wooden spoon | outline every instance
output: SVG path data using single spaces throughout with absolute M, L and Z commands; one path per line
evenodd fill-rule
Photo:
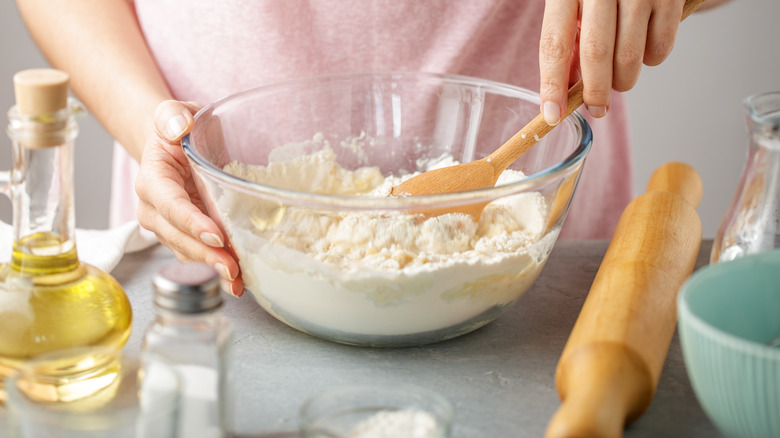
M 479 160 L 426 172 L 409 179 L 394 187 L 391 192 L 392 196 L 405 197 L 460 192 L 495 186 L 498 179 L 502 172 L 532 146 L 554 128 L 546 123 L 541 113 L 530 122 L 500 147 L 488 156 Z M 416 212 L 432 217 L 447 213 L 456 212 L 470 214 L 477 222 L 486 203 L 436 209 L 427 209 Z M 582 91 L 583 87 L 582 82 L 578 81 L 568 91 L 568 104 L 562 116 L 561 121 L 567 117 L 583 103 Z M 682 21 L 707 0 L 687 0 L 684 6 L 681 21 Z
M 502 172 L 532 146 L 555 127 L 545 122 L 543 114 L 539 114 L 530 122 L 495 151 L 486 157 L 478 160 L 425 172 L 401 183 L 392 189 L 391 195 L 401 197 L 460 192 L 495 186 Z M 421 211 L 425 216 L 432 217 L 451 212 L 468 213 L 478 220 L 486 204 L 470 204 L 451 208 Z M 569 89 L 568 98 L 568 105 L 563 115 L 562 120 L 569 115 L 583 103 L 582 93 L 583 85 L 580 80 Z

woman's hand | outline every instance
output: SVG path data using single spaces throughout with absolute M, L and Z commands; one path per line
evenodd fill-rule
M 609 110 L 611 102 L 611 90 L 626 91 L 631 89 L 637 81 L 642 65 L 655 66 L 664 61 L 672 50 L 682 14 L 684 0 L 546 0 L 540 44 L 541 109 L 547 123 L 553 125 L 558 123 L 566 106 L 568 86 L 581 78 L 583 83 L 583 101 L 593 117 L 603 117 Z
M 221 277 L 222 289 L 235 296 L 242 296 L 244 288 L 238 263 L 225 248 L 225 237 L 217 225 L 206 213 L 205 207 L 196 189 L 191 169 L 181 146 L 181 138 L 191 130 L 193 125 L 193 114 L 200 108 L 196 103 L 167 100 L 158 106 L 154 114 L 155 132 L 150 136 L 145 144 L 135 188 L 140 200 L 138 208 L 138 219 L 141 226 L 155 233 L 160 242 L 172 250 L 180 261 L 192 260 L 204 262 L 216 268 Z

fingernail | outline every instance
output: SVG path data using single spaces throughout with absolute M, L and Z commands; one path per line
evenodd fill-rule
M 607 111 L 605 106 L 587 106 L 587 108 L 591 115 L 596 118 L 600 118 L 605 116 Z
M 220 248 L 224 246 L 222 239 L 217 235 L 213 233 L 208 232 L 204 232 L 199 235 L 200 240 L 205 244 L 212 247 L 216 247 Z
M 236 277 L 232 276 L 229 270 L 224 264 L 220 263 L 215 263 L 214 268 L 219 272 L 220 276 L 224 279 L 234 280 L 235 278 Z
M 220 281 L 221 288 L 226 292 L 231 295 L 237 297 L 241 295 L 237 295 L 233 290 L 233 288 L 232 283 L 228 282 L 228 281 L 224 279 Z
M 546 101 L 543 106 L 543 113 L 545 121 L 548 125 L 555 126 L 560 122 L 560 107 L 557 103 L 550 101 Z
M 187 126 L 187 122 L 184 116 L 180 114 L 173 117 L 167 121 L 166 126 L 166 133 L 169 140 L 177 139 L 183 134 Z

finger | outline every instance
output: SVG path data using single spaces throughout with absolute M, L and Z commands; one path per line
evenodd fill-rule
M 651 10 L 644 2 L 621 2 L 618 8 L 617 36 L 614 56 L 612 88 L 621 92 L 630 90 L 636 83 L 640 74 L 644 57 L 648 26 Z
M 245 291 L 245 286 L 240 276 L 234 280 L 230 281 L 225 280 L 221 280 L 221 286 L 223 290 L 233 296 L 238 297 L 242 297 Z
M 665 4 L 653 10 L 648 25 L 648 33 L 643 62 L 649 66 L 654 66 L 658 65 L 666 59 L 672 51 L 681 19 L 683 2 L 679 1 L 673 2 L 665 2 Z
M 192 259 L 192 258 L 185 254 L 170 248 L 173 253 L 176 257 L 176 259 L 180 262 L 191 262 L 196 261 Z M 162 244 L 162 241 L 158 235 L 158 239 Z
M 152 208 L 154 216 L 159 215 L 168 223 L 176 227 L 178 231 L 187 233 L 191 238 L 198 239 L 201 243 L 214 248 L 224 248 L 224 237 L 217 224 L 194 205 L 188 193 L 182 188 L 183 184 L 178 178 L 173 179 L 165 177 L 162 173 L 154 179 L 150 179 L 142 172 L 137 180 L 136 189 L 140 202 L 150 206 L 158 206 L 156 209 Z M 152 188 L 146 181 L 155 181 Z
M 185 158 L 173 155 L 183 155 L 181 149 L 163 142 L 151 140 L 145 148 L 139 173 L 135 185 L 136 192 L 140 200 L 154 206 L 158 206 L 159 211 L 155 209 L 154 213 L 162 214 L 167 222 L 171 223 L 194 238 L 200 239 L 204 244 L 214 247 L 220 248 L 224 246 L 224 237 L 222 232 L 215 222 L 193 203 L 193 196 L 197 195 L 191 181 L 192 175 Z M 184 188 L 191 186 L 192 195 Z
M 242 280 L 240 276 L 232 281 L 227 280 L 221 277 L 220 280 L 220 288 L 227 293 L 238 298 L 239 297 L 243 296 L 245 288 Z M 193 261 L 189 256 L 178 251 L 172 250 L 173 254 L 176 256 L 177 260 L 182 262 Z
M 173 251 L 179 261 L 200 261 L 213 266 L 220 276 L 226 292 L 240 297 L 243 293 L 243 284 L 239 277 L 240 273 L 239 265 L 226 250 L 210 247 L 182 232 L 166 221 L 160 216 L 154 214 L 154 207 L 141 201 L 138 208 L 139 219 L 143 226 L 156 234 L 161 243 Z
M 588 1 L 583 3 L 579 53 L 580 65 L 583 84 L 583 100 L 590 113 L 595 117 L 603 117 L 608 110 L 610 103 L 613 72 L 613 60 L 616 32 L 616 25 L 617 4 L 613 1 Z
M 194 260 L 206 262 L 213 265 L 220 261 L 216 257 L 222 249 L 212 247 L 203 243 L 177 228 L 160 216 L 154 206 L 142 200 L 138 204 L 137 212 L 140 225 L 156 234 L 159 241 L 172 250 L 177 252 L 188 260 Z M 227 277 L 232 279 L 235 275 L 228 275 Z M 233 274 L 237 274 L 234 270 Z
M 580 70 L 579 51 L 575 49 L 576 50 L 572 50 L 570 61 L 570 66 L 568 87 L 570 87 L 582 79 Z M 575 48 L 579 46 L 579 25 L 576 33 L 573 47 Z
M 239 275 L 235 280 L 230 281 L 225 279 L 224 277 L 220 277 L 220 288 L 225 292 L 237 298 L 243 296 L 245 289 L 242 279 Z M 194 260 L 185 254 L 177 251 L 172 250 L 178 261 L 185 262 Z
M 567 104 L 567 95 L 571 66 L 571 61 L 577 27 L 579 4 L 578 0 L 548 0 L 545 6 L 539 50 L 540 74 L 540 88 L 541 110 L 546 122 L 550 125 L 555 125 L 560 122 L 562 110 Z
M 168 100 L 159 104 L 156 109 L 153 117 L 156 130 L 160 137 L 170 142 L 177 142 L 192 129 L 194 122 L 192 114 L 193 104 L 172 100 Z

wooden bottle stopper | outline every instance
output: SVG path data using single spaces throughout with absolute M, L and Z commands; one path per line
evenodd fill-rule
M 52 69 L 31 69 L 18 72 L 13 76 L 17 111 L 24 115 L 38 115 L 56 112 L 67 107 L 69 75 L 65 72 Z
M 28 69 L 16 73 L 13 78 L 16 103 L 16 111 L 19 115 L 32 117 L 31 121 L 24 123 L 19 141 L 24 147 L 32 149 L 52 147 L 63 144 L 66 138 L 67 117 L 53 117 L 58 112 L 68 107 L 69 75 L 63 71 L 52 69 Z M 51 114 L 52 117 L 44 117 Z

